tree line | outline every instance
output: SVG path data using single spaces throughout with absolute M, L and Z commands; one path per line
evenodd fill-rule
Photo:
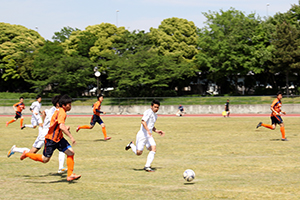
M 75 97 L 79 97 L 87 91 L 96 86 L 95 68 L 101 72 L 100 81 L 102 88 L 115 88 L 108 95 L 118 97 L 175 96 L 187 94 L 205 94 L 210 83 L 216 84 L 219 94 L 267 94 L 283 88 L 289 94 L 292 82 L 296 89 L 299 82 L 300 56 L 300 5 L 292 5 L 286 13 L 278 13 L 263 19 L 254 13 L 248 15 L 233 8 L 225 11 L 203 13 L 207 20 L 202 28 L 196 27 L 192 21 L 175 17 L 162 20 L 158 28 L 150 28 L 149 32 L 135 30 L 130 32 L 123 27 L 117 27 L 113 24 L 103 23 L 89 26 L 82 30 L 65 26 L 60 32 L 54 32 L 53 41 L 46 40 L 37 32 L 20 25 L 13 25 L 6 23 L 0 23 L 0 91 L 49 93 L 67 93 Z

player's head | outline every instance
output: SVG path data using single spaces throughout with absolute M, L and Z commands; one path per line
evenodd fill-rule
M 227 102 L 229 102 L 229 99 L 227 99 Z
M 103 99 L 103 94 L 98 94 L 97 96 L 97 100 L 100 101 L 104 100 Z
M 59 101 L 61 97 L 61 95 L 57 95 L 53 97 L 52 98 L 52 102 L 53 106 L 55 106 L 56 107 L 58 103 L 59 106 Z
M 277 97 L 278 99 L 282 99 L 283 95 L 282 97 L 282 92 L 280 91 L 277 92 Z
M 42 95 L 37 95 L 36 98 L 37 101 L 40 102 L 41 102 L 42 97 L 40 96 Z
M 21 96 L 19 99 L 20 102 L 23 102 L 24 100 L 23 96 L 22 98 Z
M 72 98 L 65 94 L 64 96 L 63 94 L 59 100 L 59 106 L 63 108 L 67 111 L 71 110 L 71 108 Z
M 152 111 L 156 113 L 159 109 L 160 104 L 159 100 L 153 100 L 151 103 L 151 107 Z

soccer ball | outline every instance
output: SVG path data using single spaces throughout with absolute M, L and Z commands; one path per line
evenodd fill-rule
M 189 169 L 188 169 L 184 171 L 183 176 L 183 177 L 186 181 L 191 182 L 193 179 L 194 181 L 195 176 L 195 172 L 193 170 Z

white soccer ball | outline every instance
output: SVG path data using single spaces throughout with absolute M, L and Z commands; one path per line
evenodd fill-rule
M 193 170 L 189 169 L 188 169 L 184 171 L 183 176 L 183 177 L 186 181 L 191 182 L 193 179 L 194 181 L 195 176 L 195 172 Z

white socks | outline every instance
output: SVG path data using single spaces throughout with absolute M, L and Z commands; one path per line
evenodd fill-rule
M 154 159 L 155 153 L 157 152 L 151 151 L 150 151 L 147 157 L 147 161 L 145 167 L 150 167 L 152 162 Z
M 12 151 L 14 152 L 23 153 L 25 150 L 29 152 L 31 150 L 27 148 L 21 148 L 15 147 L 15 149 L 14 147 Z
M 132 150 L 136 155 L 136 147 L 132 142 L 130 146 Z
M 59 151 L 59 169 L 63 169 L 64 167 L 65 157 L 65 153 L 61 151 Z
M 35 127 L 31 124 L 27 125 L 28 124 L 23 125 L 28 128 L 32 128 Z

